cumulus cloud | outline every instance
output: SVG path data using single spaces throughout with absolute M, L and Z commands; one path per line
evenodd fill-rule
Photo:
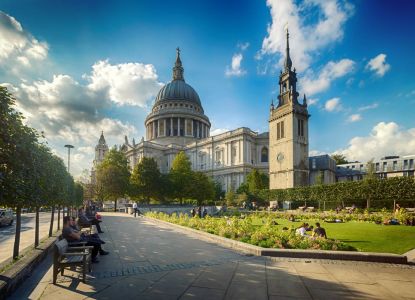
M 367 161 L 373 158 L 379 158 L 388 155 L 409 155 L 415 153 L 415 128 L 406 129 L 402 128 L 395 122 L 381 122 L 374 126 L 372 130 L 368 136 L 354 137 L 349 142 L 347 148 L 337 150 L 334 154 L 344 154 L 349 161 Z
M 319 99 L 313 98 L 309 99 L 307 99 L 307 102 L 308 106 L 316 105 L 318 103 Z
M 342 2 L 335 0 L 305 0 L 302 5 L 297 5 L 294 0 L 267 0 L 267 5 L 270 9 L 272 21 L 267 30 L 268 34 L 263 40 L 262 47 L 257 56 L 259 59 L 266 55 L 279 53 L 281 57 L 279 63 L 282 66 L 285 53 L 286 43 L 286 34 L 284 29 L 288 25 L 290 36 L 290 44 L 292 45 L 290 53 L 292 57 L 294 65 L 300 72 L 306 70 L 310 64 L 313 53 L 322 48 L 332 43 L 342 39 L 344 32 L 343 28 L 346 21 L 352 14 L 354 9 L 352 5 L 346 2 Z M 310 24 L 305 24 L 304 20 L 309 20 L 309 15 L 317 16 L 317 21 Z
M 153 99 L 163 84 L 158 81 L 158 76 L 155 68 L 152 64 L 130 63 L 111 65 L 108 60 L 103 61 L 99 61 L 92 66 L 92 74 L 83 76 L 90 81 L 89 89 L 93 91 L 105 91 L 110 99 L 112 101 L 120 105 L 125 105 L 125 104 L 145 107 L 150 99 Z
M 348 117 L 348 122 L 356 122 L 362 120 L 362 118 L 360 114 L 353 114 Z
M 300 80 L 300 86 L 303 92 L 311 96 L 327 90 L 330 86 L 332 81 L 336 79 L 344 76 L 354 71 L 355 61 L 348 59 L 342 59 L 338 61 L 329 61 L 322 69 L 317 77 L 312 71 L 306 72 L 305 76 Z
M 232 56 L 232 58 L 231 67 L 227 66 L 225 71 L 225 75 L 229 77 L 234 76 L 240 77 L 246 74 L 246 71 L 241 68 L 241 62 L 243 58 L 243 57 L 242 53 L 237 53 Z
M 342 108 L 341 102 L 340 98 L 336 97 L 336 98 L 329 99 L 328 102 L 327 100 L 324 107 L 326 111 L 331 112 L 340 111 Z
M 378 103 L 374 103 L 366 106 L 363 106 L 358 108 L 358 111 L 364 111 L 374 109 L 378 107 L 379 106 Z
M 21 25 L 15 18 L 5 13 L 0 11 L 0 67 L 17 74 L 23 69 L 28 68 L 36 64 L 41 62 L 47 58 L 49 47 L 47 43 L 36 39 L 28 32 Z
M 386 54 L 382 54 L 382 53 L 378 55 L 370 60 L 366 66 L 366 69 L 368 69 L 375 72 L 375 74 L 379 77 L 383 77 L 387 71 L 389 71 L 391 67 L 390 64 L 386 63 Z

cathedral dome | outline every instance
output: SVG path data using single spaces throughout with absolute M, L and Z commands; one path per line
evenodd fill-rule
M 183 80 L 174 80 L 162 87 L 158 94 L 155 101 L 155 105 L 159 105 L 164 101 L 185 101 L 193 103 L 201 106 L 201 102 L 199 97 L 196 91 L 188 84 Z

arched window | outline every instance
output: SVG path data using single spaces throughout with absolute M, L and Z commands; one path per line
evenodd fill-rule
M 261 162 L 268 162 L 268 151 L 267 147 L 263 147 L 261 151 Z

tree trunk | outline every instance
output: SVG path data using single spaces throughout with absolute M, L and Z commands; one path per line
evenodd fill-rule
M 367 210 L 371 209 L 370 208 L 370 198 L 367 198 Z
M 57 218 L 58 222 L 57 226 L 57 230 L 60 230 L 60 212 L 61 208 L 62 207 L 58 206 L 58 213 Z
M 17 259 L 19 255 L 20 238 L 21 230 L 21 207 L 17 207 L 16 210 L 16 228 L 14 245 L 13 252 L 13 259 Z
M 51 217 L 49 232 L 49 237 L 51 237 L 53 232 L 54 220 L 55 206 L 52 206 Z
M 35 211 L 35 240 L 34 244 L 35 248 L 39 245 L 39 208 L 40 207 L 36 206 Z
M 117 212 L 117 198 L 114 202 L 114 212 Z

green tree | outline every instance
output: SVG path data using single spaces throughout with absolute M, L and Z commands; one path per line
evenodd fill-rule
M 30 205 L 31 199 L 31 187 L 33 176 L 33 162 L 30 160 L 33 158 L 38 137 L 37 131 L 23 124 L 23 115 L 14 109 L 15 102 L 15 98 L 9 93 L 5 87 L 0 87 L 0 204 L 15 208 L 16 212 L 16 231 L 13 252 L 13 258 L 17 258 L 19 254 L 21 223 L 21 211 L 22 207 Z
M 227 193 L 226 191 L 225 197 L 225 201 L 227 206 L 234 206 L 236 203 L 236 195 L 234 191 L 232 190 L 234 189 L 229 189 Z
M 248 188 L 249 193 L 256 193 L 260 190 L 269 188 L 269 179 L 267 175 L 258 171 L 258 169 L 253 169 L 247 176 L 247 180 L 246 180 Z
M 190 197 L 197 200 L 198 205 L 202 205 L 205 201 L 209 199 L 213 199 L 215 195 L 215 188 L 214 184 L 210 178 L 203 173 L 201 172 L 194 172 L 191 179 L 190 192 Z
M 191 163 L 189 159 L 186 154 L 181 150 L 174 159 L 172 163 L 172 167 L 170 173 L 170 179 L 172 183 L 172 196 L 177 199 L 179 199 L 181 205 L 183 202 L 183 198 L 187 198 L 190 196 L 191 186 L 191 182 L 193 173 L 191 169 Z
M 341 154 L 334 154 L 330 157 L 335 160 L 337 166 L 338 165 L 343 164 L 347 164 L 348 162 L 345 156 Z
M 129 184 L 130 174 L 126 157 L 122 152 L 113 147 L 107 154 L 102 162 L 98 165 L 97 170 L 97 184 L 102 187 L 102 193 L 105 199 L 113 199 L 115 204 L 114 207 L 114 211 L 118 210 L 117 209 L 117 202 L 118 198 L 122 197 L 127 194 L 129 188 Z
M 156 161 L 152 158 L 143 157 L 140 161 L 135 167 L 131 175 L 130 181 L 132 186 L 131 188 L 134 196 L 142 196 L 145 202 L 149 203 L 151 197 L 160 197 L 161 181 L 161 175 Z

